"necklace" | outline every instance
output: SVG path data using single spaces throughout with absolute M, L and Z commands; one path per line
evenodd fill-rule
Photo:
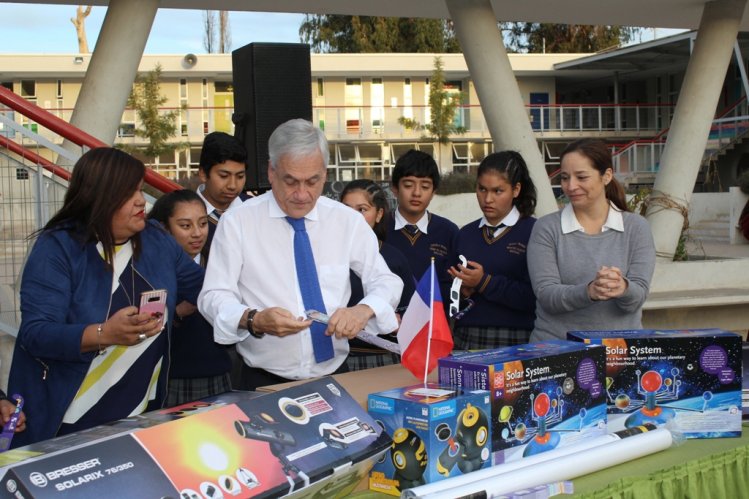
M 126 287 L 121 278 L 121 274 L 118 278 L 120 285 L 128 300 L 128 303 L 132 306 L 134 306 L 135 289 L 134 282 L 134 277 L 135 273 L 132 260 L 130 261 L 131 273 L 131 293 L 128 293 Z

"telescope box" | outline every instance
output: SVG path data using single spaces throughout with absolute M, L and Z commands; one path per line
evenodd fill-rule
M 742 413 L 742 338 L 737 334 L 717 329 L 685 330 L 572 331 L 567 334 L 570 339 L 604 346 L 606 351 L 606 391 L 609 427 L 612 432 L 649 422 L 660 425 L 673 421 L 686 438 L 741 437 Z
M 605 353 L 601 346 L 590 346 L 563 340 L 555 340 L 546 342 L 513 346 L 476 352 L 461 352 L 438 360 L 439 381 L 443 385 L 461 386 L 467 389 L 485 389 L 491 392 L 491 408 L 493 465 L 509 462 L 601 435 L 606 433 L 606 400 L 604 391 Z
M 317 494 L 327 497 L 343 496 L 351 492 L 367 474 L 378 457 L 390 447 L 391 439 L 332 378 L 327 377 L 277 392 L 231 403 L 147 428 L 142 428 L 21 463 L 7 470 L 0 488 L 0 496 L 23 498 L 69 497 L 98 498 L 113 494 L 117 497 L 168 497 L 190 499 L 241 497 L 305 497 Z
M 369 415 L 393 437 L 393 446 L 374 467 L 369 478 L 370 490 L 400 496 L 403 490 L 491 466 L 491 444 L 489 419 L 490 409 L 489 393 L 483 390 L 467 391 L 454 387 L 444 387 L 434 383 L 422 384 L 370 394 L 368 400 Z

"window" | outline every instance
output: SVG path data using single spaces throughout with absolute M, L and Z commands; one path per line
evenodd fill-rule
M 29 171 L 24 168 L 16 168 L 16 179 L 19 180 L 28 180 L 29 178 Z
M 135 125 L 132 123 L 121 123 L 118 129 L 118 137 L 135 137 Z
M 21 80 L 21 96 L 28 98 L 36 98 L 36 84 L 35 80 Z
M 215 92 L 225 93 L 229 93 L 233 92 L 233 87 L 231 82 L 225 82 L 218 81 L 214 82 L 214 88 Z
M 7 81 L 0 83 L 3 87 L 8 89 L 9 90 L 13 91 L 13 82 L 11 81 Z
M 188 94 L 187 91 L 187 80 L 185 79 L 180 79 L 180 99 L 187 99 Z
M 205 79 L 202 79 L 202 97 L 203 99 L 207 99 L 208 95 L 208 90 L 207 79 L 203 78 Z
M 62 98 L 63 97 L 63 93 L 62 80 L 57 79 L 57 91 L 56 95 L 58 98 Z
M 324 88 L 323 79 L 318 77 L 317 82 L 317 94 L 320 98 L 324 96 Z

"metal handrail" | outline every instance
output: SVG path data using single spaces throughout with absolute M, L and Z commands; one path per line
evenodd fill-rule
M 8 107 L 50 130 L 78 145 L 90 148 L 103 147 L 109 147 L 109 145 L 72 125 L 44 109 L 16 94 L 7 88 L 0 86 L 0 102 Z M 148 168 L 146 168 L 145 183 L 164 193 L 181 189 L 183 187 Z

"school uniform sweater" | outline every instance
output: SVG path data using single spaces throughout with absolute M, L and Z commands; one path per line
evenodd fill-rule
M 459 232 L 457 244 L 457 254 L 465 256 L 467 260 L 478 262 L 483 266 L 484 275 L 471 298 L 476 304 L 456 323 L 456 327 L 492 327 L 533 330 L 535 316 L 535 301 L 528 270 L 526 253 L 529 238 L 536 219 L 532 217 L 520 218 L 515 225 L 506 228 L 498 237 L 489 238 L 483 228 L 479 228 L 480 219 L 465 226 Z
M 387 242 L 402 252 L 406 258 L 412 271 L 414 278 L 418 281 L 429 268 L 433 256 L 435 260 L 435 271 L 440 284 L 440 290 L 445 308 L 449 307 L 449 290 L 453 279 L 446 270 L 457 260 L 455 249 L 459 230 L 456 224 L 445 218 L 432 213 L 428 213 L 429 221 L 426 234 L 420 231 L 416 235 L 411 235 L 406 227 L 395 231 L 395 221 L 392 215 L 388 221 L 388 229 Z

